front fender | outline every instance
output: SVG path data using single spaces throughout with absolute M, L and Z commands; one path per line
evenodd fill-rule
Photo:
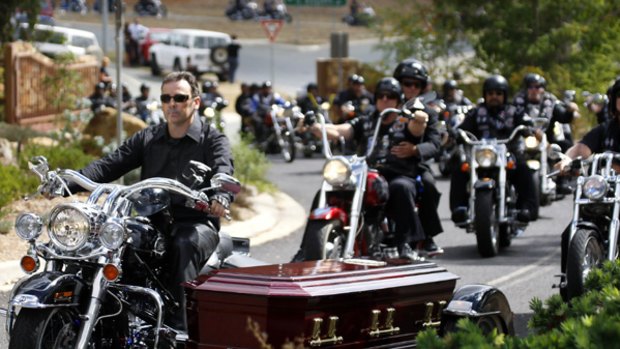
M 80 295 L 87 285 L 82 279 L 72 274 L 68 274 L 56 271 L 52 272 L 47 271 L 41 273 L 35 274 L 20 283 L 12 290 L 11 298 L 9 302 L 9 307 L 42 308 L 65 306 L 77 306 Z
M 488 179 L 480 180 L 476 181 L 476 183 L 474 183 L 474 189 L 477 190 L 493 190 L 496 186 L 496 181 L 493 179 L 486 178 Z
M 312 211 L 309 217 L 309 220 L 324 220 L 326 221 L 334 219 L 339 220 L 344 226 L 348 225 L 348 214 L 343 210 L 337 207 L 324 207 L 320 208 L 317 208 Z
M 442 318 L 448 317 L 459 318 L 468 318 L 473 319 L 491 315 L 499 315 L 504 328 L 504 332 L 510 335 L 514 335 L 514 315 L 504 294 L 498 289 L 494 287 L 486 285 L 479 285 L 466 285 L 459 288 L 454 294 L 452 299 L 442 314 Z

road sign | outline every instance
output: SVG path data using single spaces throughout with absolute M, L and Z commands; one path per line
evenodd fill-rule
M 348 0 L 285 0 L 285 5 L 296 6 L 306 6 L 327 7 L 334 7 L 345 6 Z
M 283 20 L 279 20 L 272 19 L 268 20 L 262 20 L 260 21 L 262 26 L 266 33 L 270 41 L 270 42 L 274 42 L 277 36 L 283 25 Z

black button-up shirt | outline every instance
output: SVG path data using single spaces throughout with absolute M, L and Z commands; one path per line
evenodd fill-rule
M 93 162 L 79 172 L 95 182 L 104 183 L 114 181 L 130 171 L 141 166 L 141 179 L 160 177 L 175 179 L 183 182 L 181 174 L 190 160 L 200 161 L 210 167 L 212 171 L 203 186 L 208 186 L 211 175 L 217 173 L 233 174 L 234 169 L 232 155 L 228 138 L 195 116 L 185 136 L 179 139 L 172 138 L 168 133 L 166 123 L 146 128 L 138 132 L 125 141 L 118 149 L 106 156 Z M 182 201 L 173 199 L 173 205 L 172 212 L 175 219 L 209 220 L 219 227 L 219 220 L 215 217 L 182 206 Z M 222 194 L 227 195 L 232 203 L 232 195 Z

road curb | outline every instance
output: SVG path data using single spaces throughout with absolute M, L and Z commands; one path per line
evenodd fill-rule
M 222 231 L 226 232 L 234 237 L 240 237 L 249 238 L 251 246 L 257 246 L 273 240 L 288 236 L 300 228 L 305 224 L 306 216 L 304 208 L 292 198 L 283 192 L 278 192 L 274 193 L 259 193 L 248 198 L 250 209 L 258 214 L 244 221 L 233 222 L 222 227 Z M 9 291 L 17 280 L 26 275 L 21 269 L 19 260 L 12 260 L 10 261 L 0 262 L 0 291 L 4 292 Z

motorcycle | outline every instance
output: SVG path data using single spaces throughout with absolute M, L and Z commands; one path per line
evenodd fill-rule
M 257 112 L 262 124 L 254 127 L 262 127 L 261 132 L 249 130 L 249 132 L 258 135 L 256 141 L 259 148 L 266 153 L 281 153 L 285 161 L 289 163 L 294 161 L 296 156 L 296 146 L 295 131 L 292 118 L 294 112 L 292 104 L 288 103 L 283 106 L 274 103 L 269 109 L 261 106 Z
M 458 145 L 453 135 L 456 128 L 464 119 L 467 114 L 473 107 L 473 105 L 458 105 L 454 104 L 446 105 L 443 102 L 439 105 L 442 111 L 440 114 L 439 130 L 441 138 L 440 150 L 435 160 L 441 175 L 445 177 L 449 176 L 452 170 L 450 162 L 458 148 Z
M 246 20 L 255 19 L 258 15 L 258 4 L 254 1 L 245 1 L 241 4 L 236 4 L 240 1 L 236 1 L 232 0 L 224 13 L 231 20 Z
M 203 109 L 201 115 L 204 115 L 207 121 L 215 127 L 219 132 L 224 132 L 225 128 L 225 123 L 223 119 L 221 114 L 221 110 L 228 106 L 228 101 L 221 97 L 218 96 L 212 99 L 201 100 L 201 109 Z
M 549 170 L 559 158 L 557 154 L 561 153 L 560 145 L 554 144 L 549 144 L 546 135 L 546 131 L 549 126 L 549 122 L 548 118 L 532 117 L 534 129 L 539 130 L 539 139 L 534 135 L 527 136 L 524 140 L 525 148 L 524 154 L 528 168 L 533 172 L 536 194 L 539 199 L 539 206 L 549 206 L 553 201 L 561 198 L 560 194 L 556 191 L 557 187 L 555 182 L 552 178 L 548 176 Z M 561 128 L 560 124 L 556 122 L 554 125 L 554 133 L 557 135 Z M 532 218 L 535 219 L 539 216 L 538 212 L 531 212 Z
M 585 289 L 585 281 L 589 272 L 598 267 L 606 260 L 612 261 L 618 258 L 618 236 L 620 208 L 620 181 L 617 173 L 612 167 L 612 163 L 620 161 L 620 154 L 609 152 L 596 154 L 587 160 L 575 159 L 571 164 L 571 168 L 579 173 L 574 199 L 573 216 L 570 226 L 570 231 L 566 262 L 566 270 L 565 275 L 561 275 L 560 292 L 564 299 L 568 300 L 584 293 Z
M 521 125 L 516 127 L 507 139 L 487 139 L 477 140 L 475 136 L 459 128 L 457 137 L 465 143 L 467 150 L 462 157 L 460 170 L 471 174 L 468 186 L 469 194 L 469 203 L 466 222 L 456 224 L 468 232 L 476 234 L 477 246 L 479 254 L 484 257 L 492 257 L 498 254 L 500 247 L 508 247 L 511 243 L 511 237 L 525 226 L 516 220 L 516 193 L 514 188 L 507 178 L 507 170 L 516 168 L 516 161 L 513 155 L 508 152 L 506 144 L 511 142 L 525 130 L 527 126 Z
M 398 252 L 395 247 L 390 247 L 385 244 L 386 236 L 390 232 L 389 224 L 384 216 L 384 207 L 387 202 L 389 190 L 387 180 L 376 170 L 369 166 L 367 159 L 373 152 L 381 124 L 378 121 L 365 156 L 334 156 L 331 151 L 327 136 L 324 117 L 319 113 L 317 117 L 321 123 L 324 153 L 326 160 L 323 170 L 323 181 L 316 202 L 313 206 L 305 229 L 300 249 L 294 257 L 293 261 L 348 258 L 363 256 L 375 259 L 398 258 Z M 408 110 L 387 108 L 380 114 L 379 120 L 392 112 L 407 117 L 412 117 Z
M 135 4 L 134 9 L 135 13 L 141 16 L 145 16 L 147 15 L 161 17 L 167 17 L 167 10 L 166 5 L 162 4 L 161 0 L 140 0 Z
M 163 323 L 164 314 L 179 307 L 163 284 L 167 237 L 170 230 L 170 194 L 185 198 L 187 207 L 199 209 L 208 207 L 209 199 L 207 194 L 215 190 L 236 193 L 240 190 L 240 183 L 234 178 L 225 174 L 214 174 L 210 182 L 211 187 L 200 189 L 210 169 L 202 163 L 192 162 L 183 172 L 183 178 L 190 186 L 168 178 L 149 178 L 131 185 L 105 184 L 95 183 L 76 171 L 64 170 L 50 171 L 45 157 L 35 157 L 30 164 L 32 171 L 39 176 L 41 183 L 37 192 L 48 197 L 62 196 L 68 190 L 67 182 L 73 182 L 91 193 L 84 202 L 61 203 L 54 207 L 46 219 L 49 240 L 41 238 L 45 218 L 33 213 L 22 213 L 16 220 L 16 233 L 30 244 L 20 264 L 27 276 L 17 282 L 11 291 L 7 309 L 1 312 L 7 317 L 6 326 L 9 337 L 9 348 L 160 348 L 159 344 L 173 347 L 187 340 L 188 334 L 169 327 Z M 219 268 L 238 267 L 237 263 L 253 263 L 248 254 L 249 239 L 233 239 L 221 231 L 219 244 L 201 271 L 206 273 Z
M 79 13 L 83 15 L 87 13 L 88 11 L 88 7 L 85 0 L 65 0 L 60 3 L 60 8 L 65 11 L 70 11 Z

